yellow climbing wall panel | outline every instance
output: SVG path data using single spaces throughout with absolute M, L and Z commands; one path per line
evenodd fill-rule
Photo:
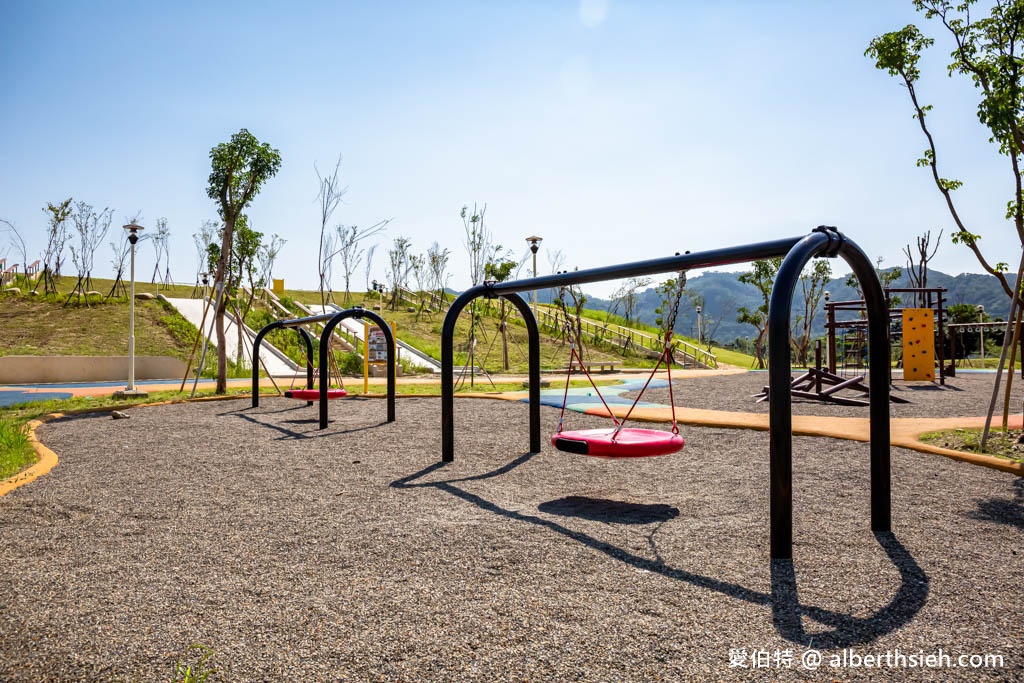
M 902 309 L 903 368 L 905 381 L 935 381 L 935 345 L 934 311 L 930 308 Z

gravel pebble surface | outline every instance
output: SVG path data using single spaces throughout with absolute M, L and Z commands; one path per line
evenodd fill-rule
M 385 423 L 382 400 L 353 398 L 333 403 L 330 429 L 317 430 L 315 408 L 269 397 L 258 410 L 241 400 L 132 409 L 128 421 L 97 415 L 66 418 L 39 427 L 38 436 L 61 457 L 53 472 L 0 498 L 0 681 L 171 681 L 175 659 L 193 642 L 212 647 L 228 681 L 426 681 L 1024 680 L 1024 481 L 1003 473 L 896 448 L 893 460 L 894 534 L 877 537 L 868 528 L 868 445 L 823 438 L 794 438 L 794 561 L 771 563 L 768 557 L 768 436 L 764 432 L 687 427 L 687 446 L 679 455 L 622 462 L 573 456 L 546 446 L 541 454 L 528 455 L 526 404 L 469 399 L 456 401 L 456 462 L 440 466 L 439 399 L 402 399 L 395 423 Z M 830 668 L 846 647 L 856 654 L 902 653 L 1001 654 L 1004 666 L 976 669 Z M 689 406 L 752 410 L 757 374 L 680 381 Z M 945 415 L 946 396 L 971 415 L 985 383 L 956 379 L 958 389 L 928 393 L 933 415 Z M 740 650 L 782 654 L 765 668 L 729 667 Z M 800 660 L 812 647 L 826 658 L 820 670 L 807 670 Z M 573 414 L 572 428 L 605 425 L 601 419 Z M 544 408 L 545 432 L 553 431 L 559 411 Z

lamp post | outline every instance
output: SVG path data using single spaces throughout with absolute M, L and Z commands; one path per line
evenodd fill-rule
M 702 306 L 699 305 L 695 307 L 697 318 L 697 335 L 698 345 L 701 345 L 703 342 L 702 329 Z
M 980 348 L 981 368 L 983 369 L 985 366 L 984 331 L 982 326 L 984 322 L 984 305 L 978 305 L 977 310 L 979 317 L 979 332 Z
M 128 386 L 123 390 L 115 392 L 115 396 L 120 398 L 149 396 L 147 392 L 135 388 L 135 341 L 134 330 L 135 308 L 135 250 L 139 237 L 138 232 L 145 228 L 134 223 L 122 226 L 128 233 L 128 239 L 131 245 L 129 307 L 129 334 L 128 367 L 129 371 Z
M 533 277 L 537 278 L 537 254 L 539 247 L 539 245 L 543 238 L 538 236 L 530 236 L 525 239 L 529 244 L 532 255 Z M 537 301 L 537 294 L 535 289 L 532 293 L 533 303 L 534 307 L 536 307 Z

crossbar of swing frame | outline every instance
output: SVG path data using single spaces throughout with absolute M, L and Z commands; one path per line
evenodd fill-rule
M 857 245 L 831 226 L 819 226 L 808 235 L 708 251 L 500 283 L 487 283 L 467 289 L 451 305 L 442 326 L 442 412 L 442 462 L 454 461 L 454 398 L 453 377 L 455 321 L 468 302 L 481 296 L 492 298 L 503 296 L 515 305 L 526 323 L 529 347 L 529 410 L 530 452 L 540 452 L 540 370 L 539 333 L 533 312 L 518 292 L 753 261 L 780 256 L 784 258 L 772 290 L 768 319 L 770 396 L 769 420 L 770 446 L 770 550 L 772 559 L 792 559 L 792 429 L 789 333 L 792 300 L 802 267 L 815 256 L 843 257 L 861 283 L 867 309 L 869 328 L 870 425 L 871 529 L 877 533 L 891 530 L 891 468 L 889 418 L 888 317 L 884 294 L 871 261 Z

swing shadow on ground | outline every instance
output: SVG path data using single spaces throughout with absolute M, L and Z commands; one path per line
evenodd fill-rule
M 966 514 L 969 518 L 984 521 L 988 521 L 1015 527 L 1019 529 L 1024 529 L 1024 477 L 1019 477 L 1013 482 L 1014 492 L 1013 498 L 992 498 L 976 501 L 977 509 Z
M 909 623 L 926 604 L 929 592 L 929 578 L 910 553 L 892 533 L 876 533 L 875 537 L 900 574 L 900 586 L 891 600 L 868 617 L 862 618 L 817 606 L 801 604 L 793 560 L 773 560 L 771 564 L 771 594 L 666 565 L 661 559 L 651 560 L 549 519 L 504 508 L 483 497 L 460 488 L 456 484 L 499 477 L 530 461 L 537 454 L 525 453 L 499 468 L 486 473 L 448 480 L 417 482 L 422 478 L 443 469 L 448 463 L 438 462 L 390 483 L 394 489 L 434 488 L 471 504 L 482 510 L 516 521 L 541 527 L 584 545 L 632 567 L 658 574 L 667 578 L 753 604 L 771 607 L 773 624 L 780 636 L 795 644 L 822 649 L 838 649 L 868 643 Z M 613 501 L 573 497 L 544 503 L 538 507 L 541 512 L 613 523 L 641 524 L 656 523 L 660 525 L 679 514 L 669 506 L 645 506 Z M 809 634 L 804 627 L 804 616 L 833 629 L 826 632 Z
M 230 416 L 238 418 L 259 426 L 278 432 L 282 435 L 278 440 L 293 439 L 309 439 L 355 433 L 380 427 L 389 423 L 385 419 L 378 423 L 359 426 L 343 430 L 317 430 L 313 432 L 301 432 L 261 420 L 256 416 L 246 414 L 246 411 L 251 410 L 251 406 L 223 412 L 218 414 L 219 417 Z M 272 410 L 263 410 L 261 414 L 280 414 L 300 410 L 312 409 L 303 403 L 302 404 L 282 409 Z M 319 425 L 319 416 L 306 419 L 296 419 L 284 420 L 284 424 L 301 425 Z M 364 400 L 357 397 L 344 400 Z M 329 420 L 329 424 L 336 423 L 336 420 Z

